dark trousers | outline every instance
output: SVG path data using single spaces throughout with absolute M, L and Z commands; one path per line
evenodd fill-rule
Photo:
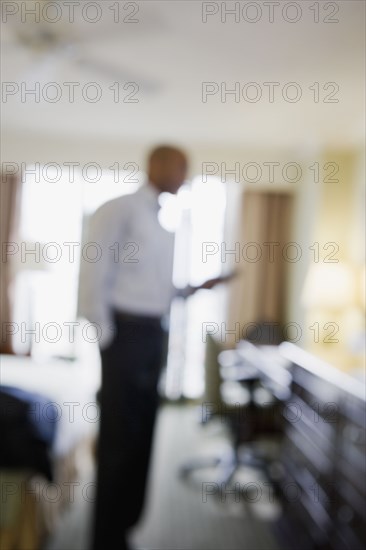
M 93 548 L 95 550 L 110 548 L 121 550 L 126 547 L 125 539 L 126 531 L 138 521 L 143 509 L 147 477 L 152 445 L 154 424 L 159 401 L 157 387 L 163 356 L 164 333 L 159 320 L 127 315 L 116 314 L 116 332 L 114 340 L 108 348 L 102 352 L 102 384 L 100 400 L 101 408 L 101 418 L 97 457 L 97 485 Z

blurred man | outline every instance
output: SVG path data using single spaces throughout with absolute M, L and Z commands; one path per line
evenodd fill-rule
M 80 314 L 98 326 L 102 361 L 101 418 L 97 458 L 98 465 L 96 511 L 95 510 L 93 550 L 111 548 L 122 550 L 127 547 L 126 532 L 138 521 L 143 507 L 156 413 L 158 405 L 157 385 L 163 358 L 164 336 L 161 320 L 168 313 L 172 298 L 178 294 L 172 283 L 174 236 L 162 228 L 158 220 L 159 194 L 163 192 L 176 193 L 186 178 L 187 160 L 183 152 L 171 146 L 161 146 L 151 152 L 148 162 L 148 181 L 133 194 L 120 197 L 103 205 L 92 218 L 88 240 L 100 246 L 101 256 L 95 263 L 82 260 L 79 305 Z M 179 294 L 187 296 L 199 288 L 210 288 L 223 279 L 209 280 L 198 288 L 189 287 Z

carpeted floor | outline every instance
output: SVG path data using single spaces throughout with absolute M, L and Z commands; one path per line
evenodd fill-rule
M 215 469 L 206 469 L 195 473 L 192 484 L 179 478 L 179 468 L 192 458 L 217 455 L 229 448 L 224 424 L 216 420 L 203 427 L 199 424 L 200 414 L 199 408 L 187 405 L 163 405 L 160 411 L 155 437 L 155 446 L 145 513 L 139 525 L 131 534 L 131 543 L 135 549 L 157 550 L 278 550 L 278 546 L 271 532 L 271 523 L 279 514 L 278 505 L 272 501 L 268 487 L 258 471 L 243 467 L 234 480 L 243 488 L 239 498 L 228 491 L 224 503 L 219 495 Z M 50 540 L 46 550 L 88 550 L 89 535 L 92 507 L 92 495 L 93 474 L 89 469 L 76 489 L 74 501 L 63 518 L 54 537 Z

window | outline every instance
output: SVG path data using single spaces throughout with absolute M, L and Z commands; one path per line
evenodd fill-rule
M 47 180 L 41 177 L 37 182 L 31 170 L 26 170 L 23 190 L 20 235 L 20 258 L 18 262 L 15 295 L 15 320 L 20 328 L 14 343 L 17 352 L 30 352 L 39 358 L 53 356 L 73 357 L 75 353 L 74 331 L 76 319 L 80 253 L 83 240 L 83 225 L 94 211 L 105 202 L 123 194 L 134 192 L 145 178 L 144 173 L 139 173 L 135 182 L 115 183 L 112 175 L 94 183 L 85 182 L 80 171 L 75 170 L 74 182 L 70 182 L 69 173 L 56 182 L 50 182 L 52 175 L 51 170 L 47 175 Z M 177 196 L 162 195 L 160 217 L 162 225 L 168 230 L 176 232 L 176 245 L 174 269 L 174 282 L 178 288 L 187 284 L 198 285 L 207 279 L 220 274 L 222 267 L 220 253 L 203 255 L 205 243 L 220 244 L 223 240 L 225 205 L 226 200 L 225 187 L 220 180 L 213 178 L 204 183 L 199 176 L 182 187 Z M 179 299 L 174 302 L 172 307 L 169 358 L 165 381 L 165 389 L 168 396 L 176 397 L 182 394 L 192 398 L 201 395 L 204 385 L 204 373 L 203 366 L 205 346 L 202 336 L 202 323 L 216 319 L 220 304 L 220 291 L 201 291 L 184 303 Z

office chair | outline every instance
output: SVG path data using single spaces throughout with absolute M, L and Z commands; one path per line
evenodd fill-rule
M 242 358 L 236 350 L 222 350 L 219 344 L 211 338 L 207 345 L 206 364 L 206 372 L 209 367 L 208 378 L 209 395 L 215 394 L 215 400 L 212 408 L 211 417 L 224 415 L 230 430 L 231 440 L 231 448 L 230 452 L 217 456 L 200 459 L 194 459 L 181 466 L 179 473 L 182 479 L 192 481 L 192 473 L 200 469 L 215 467 L 217 472 L 216 481 L 220 487 L 225 486 L 230 483 L 239 468 L 243 466 L 258 468 L 268 474 L 268 467 L 271 461 L 267 453 L 260 453 L 254 448 L 259 439 L 265 437 L 277 440 L 282 428 L 281 403 L 262 383 L 263 374 L 252 364 L 244 364 Z M 257 345 L 278 345 L 281 341 L 280 330 L 273 331 L 273 326 L 264 322 L 256 324 L 256 329 L 248 333 L 247 341 Z M 215 392 L 212 392 L 212 381 L 211 374 L 216 382 Z

